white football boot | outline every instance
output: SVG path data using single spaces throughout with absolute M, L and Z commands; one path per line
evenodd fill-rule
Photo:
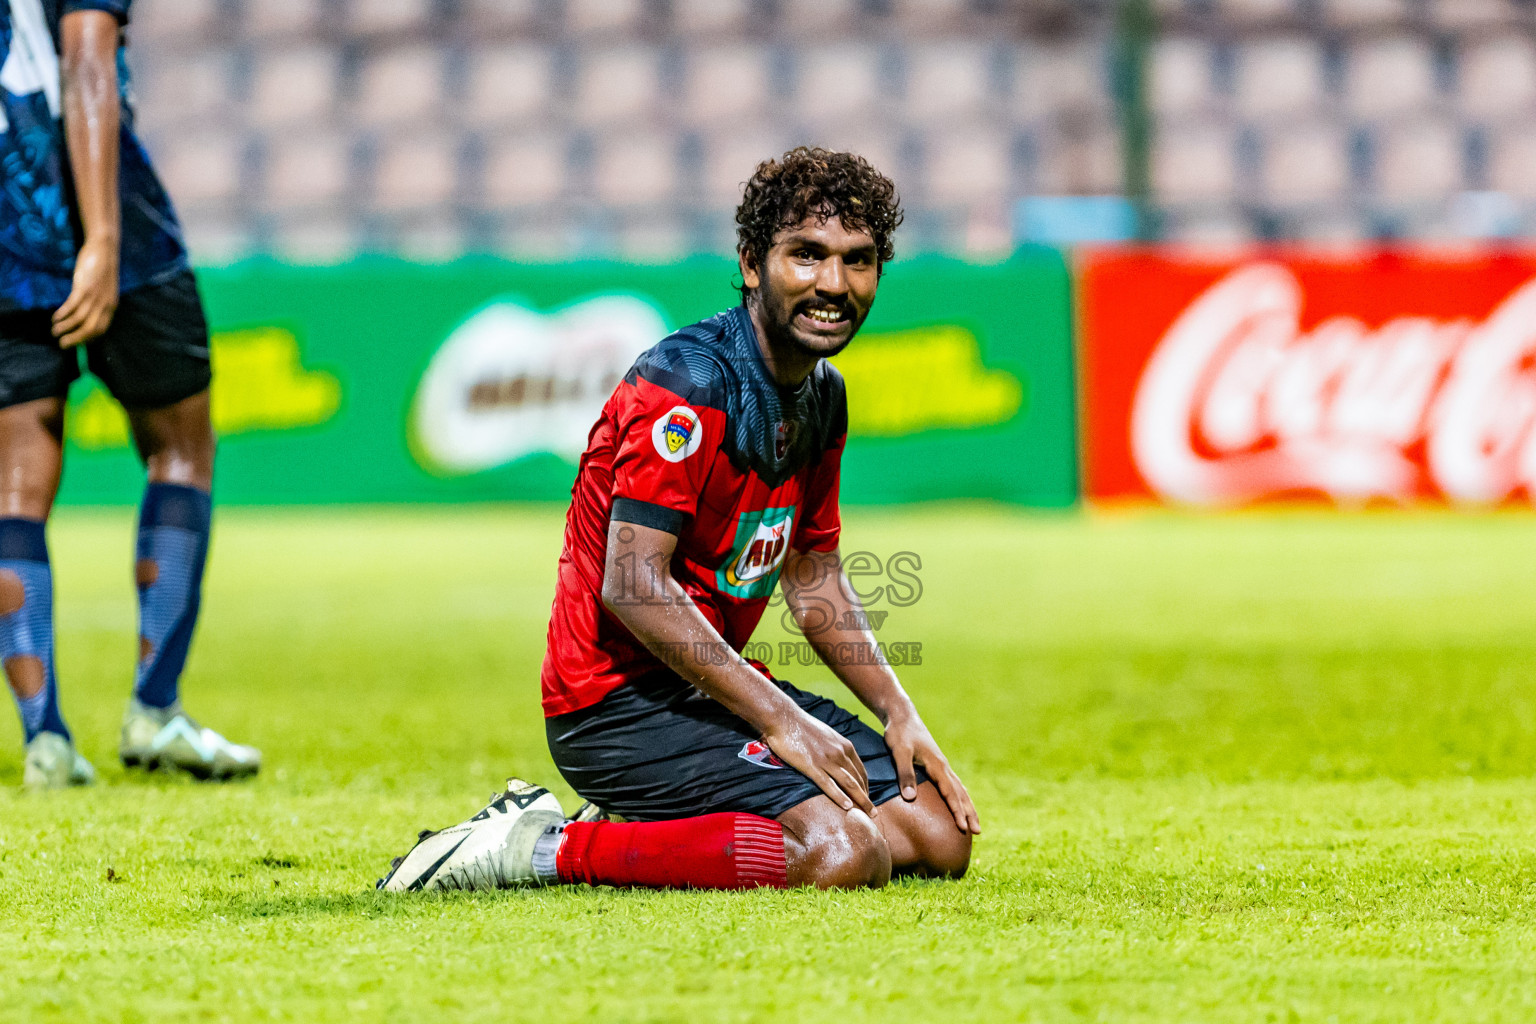
M 181 711 L 179 703 L 164 709 L 150 707 L 131 697 L 123 720 L 119 750 L 121 762 L 125 767 L 146 769 L 169 768 L 186 772 L 201 780 L 225 781 L 255 774 L 261 766 L 261 751 L 251 747 L 233 743 L 214 731 L 201 726 Z
M 533 851 L 538 838 L 552 827 L 562 825 L 566 819 L 558 800 L 543 788 L 512 777 L 503 792 L 494 796 L 488 806 L 464 823 L 438 832 L 423 831 L 412 851 L 394 861 L 388 875 L 377 882 L 377 888 L 391 893 L 446 889 L 484 890 L 541 884 L 533 868 Z
M 584 801 L 577 811 L 569 820 L 573 822 L 585 823 L 596 822 L 621 822 L 625 820 L 620 816 L 604 811 L 601 807 L 590 801 Z
M 38 733 L 26 747 L 23 781 L 24 788 L 36 790 L 61 788 L 92 784 L 95 780 L 95 770 L 89 762 L 75 750 L 71 742 L 60 734 L 45 731 Z

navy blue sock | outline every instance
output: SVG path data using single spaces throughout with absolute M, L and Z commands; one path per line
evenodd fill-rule
M 49 731 L 71 738 L 59 707 L 53 655 L 52 577 L 45 537 L 45 523 L 26 519 L 0 518 L 0 658 L 21 715 L 25 738 L 29 742 L 40 732 Z
M 186 660 L 200 605 L 202 579 L 207 555 L 212 507 L 209 493 L 182 485 L 152 483 L 147 487 L 140 511 L 137 546 L 136 580 L 139 594 L 140 656 L 135 683 L 135 697 L 144 704 L 158 708 L 169 707 L 177 702 L 179 681 Z

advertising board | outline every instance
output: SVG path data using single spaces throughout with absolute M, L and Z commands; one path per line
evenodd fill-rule
M 260 262 L 201 272 L 200 280 L 213 327 L 213 416 L 221 441 L 216 487 L 222 503 L 566 500 L 587 435 L 607 396 L 638 354 L 672 330 L 736 304 L 734 263 L 718 258 L 654 267 L 599 263 L 526 266 L 482 259 L 435 267 L 380 260 L 327 268 L 303 268 Z M 835 360 L 849 384 L 850 424 L 842 493 L 847 502 L 883 503 L 948 498 L 988 498 L 1045 506 L 1070 506 L 1077 497 L 1069 275 L 1060 253 L 1041 248 L 994 267 L 925 258 L 891 265 L 874 310 L 855 344 Z M 67 416 L 68 468 L 61 500 L 69 504 L 136 501 L 140 478 L 122 411 L 93 379 L 75 385 Z
M 1406 252 L 1324 255 L 1280 251 L 1221 256 L 1129 248 L 1095 250 L 1082 255 L 1079 268 L 1085 495 L 1096 500 L 1157 499 L 1200 506 L 1228 506 L 1273 500 L 1307 499 L 1346 504 L 1427 500 L 1474 504 L 1529 503 L 1536 494 L 1536 253 Z

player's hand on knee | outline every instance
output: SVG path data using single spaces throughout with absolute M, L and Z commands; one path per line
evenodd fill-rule
M 916 764 L 923 767 L 945 801 L 960 831 L 980 835 L 979 816 L 966 788 L 949 764 L 945 756 L 920 718 L 914 714 L 909 717 L 894 719 L 886 725 L 885 739 L 894 761 L 903 798 L 911 802 L 917 798 Z
M 91 341 L 105 332 L 111 323 L 119 301 L 119 258 L 116 243 L 99 243 L 87 241 L 78 254 L 70 295 L 52 317 L 52 330 L 61 347 L 68 348 Z
M 776 756 L 811 780 L 832 800 L 846 811 L 858 808 L 873 816 L 875 808 L 869 795 L 867 775 L 862 760 L 851 742 L 826 724 L 802 712 L 798 712 L 791 719 L 764 733 L 764 741 Z
M 949 808 L 960 831 L 976 835 L 981 833 L 979 816 L 967 789 L 935 745 L 932 755 L 923 755 L 923 764 Z

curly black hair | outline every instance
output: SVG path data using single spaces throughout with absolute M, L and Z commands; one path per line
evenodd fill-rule
M 836 216 L 847 229 L 868 231 L 875 241 L 881 271 L 894 257 L 893 235 L 905 216 L 894 183 L 857 154 L 801 146 L 759 164 L 745 188 L 743 199 L 735 212 L 739 254 L 750 254 L 761 267 L 779 232 L 814 216 L 823 222 Z M 743 284 L 741 289 L 744 300 L 749 292 Z

